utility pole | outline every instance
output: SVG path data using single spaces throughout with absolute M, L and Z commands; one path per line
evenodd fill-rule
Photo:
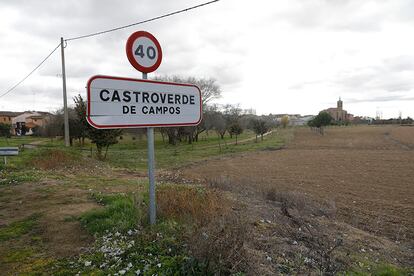
M 64 132 L 65 146 L 68 147 L 70 146 L 69 135 L 69 122 L 67 104 L 67 98 L 66 83 L 65 66 L 64 47 L 64 41 L 62 36 L 61 38 L 61 49 L 62 69 L 62 74 L 63 90 L 63 94 L 64 114 Z

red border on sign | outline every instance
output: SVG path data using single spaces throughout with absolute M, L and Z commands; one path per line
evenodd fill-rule
M 136 69 L 141 72 L 148 73 L 155 71 L 160 65 L 162 60 L 162 52 L 161 47 L 157 39 L 151 34 L 145 31 L 138 31 L 134 33 L 128 38 L 126 45 L 126 51 L 127 57 L 132 66 Z M 153 66 L 149 67 L 146 67 L 141 65 L 135 60 L 134 56 L 133 49 L 132 49 L 134 41 L 140 37 L 145 37 L 149 39 L 156 45 L 158 52 L 158 57 L 156 62 Z
M 119 77 L 101 75 L 97 75 L 90 78 L 87 83 L 87 120 L 90 125 L 96 128 L 101 129 L 126 128 L 133 128 L 156 127 L 161 127 L 184 126 L 196 126 L 201 122 L 202 118 L 202 104 L 201 91 L 198 86 L 191 84 L 174 83 L 168 82 L 148 80 Z M 138 82 L 152 83 L 172 85 L 181 86 L 188 86 L 197 88 L 200 97 L 200 116 L 197 122 L 191 123 L 185 123 L 163 124 L 145 124 L 123 125 L 99 125 L 93 122 L 92 118 L 90 116 L 91 97 L 90 96 L 91 90 L 90 88 L 92 81 L 100 78 L 104 79 L 123 80 Z

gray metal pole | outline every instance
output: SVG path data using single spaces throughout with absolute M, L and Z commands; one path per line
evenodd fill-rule
M 148 156 L 148 167 L 149 189 L 149 212 L 150 224 L 152 225 L 156 223 L 156 198 L 155 175 L 155 156 L 154 151 L 155 153 L 154 146 L 154 129 L 153 127 L 149 127 L 148 129 L 147 127 L 147 134 Z M 142 73 L 142 77 L 143 79 L 147 79 L 147 73 Z
M 62 74 L 63 90 L 63 94 L 64 114 L 64 133 L 65 145 L 66 147 L 70 146 L 69 135 L 69 122 L 67 105 L 67 101 L 66 82 L 65 66 L 64 47 L 64 41 L 62 36 L 61 38 L 61 49 L 62 69 Z

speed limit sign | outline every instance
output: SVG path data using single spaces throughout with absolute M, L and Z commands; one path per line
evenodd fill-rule
M 129 61 L 132 65 L 135 68 L 139 71 L 145 73 L 149 73 L 155 71 L 159 66 L 161 62 L 162 58 L 162 52 L 161 47 L 159 43 L 155 37 L 151 34 L 147 32 L 143 31 L 137 31 L 130 36 L 127 41 L 126 46 L 126 53 Z

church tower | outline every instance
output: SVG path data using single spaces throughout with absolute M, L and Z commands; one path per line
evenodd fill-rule
M 337 108 L 338 110 L 342 110 L 343 108 L 343 103 L 340 97 L 339 96 L 339 100 L 337 102 Z

